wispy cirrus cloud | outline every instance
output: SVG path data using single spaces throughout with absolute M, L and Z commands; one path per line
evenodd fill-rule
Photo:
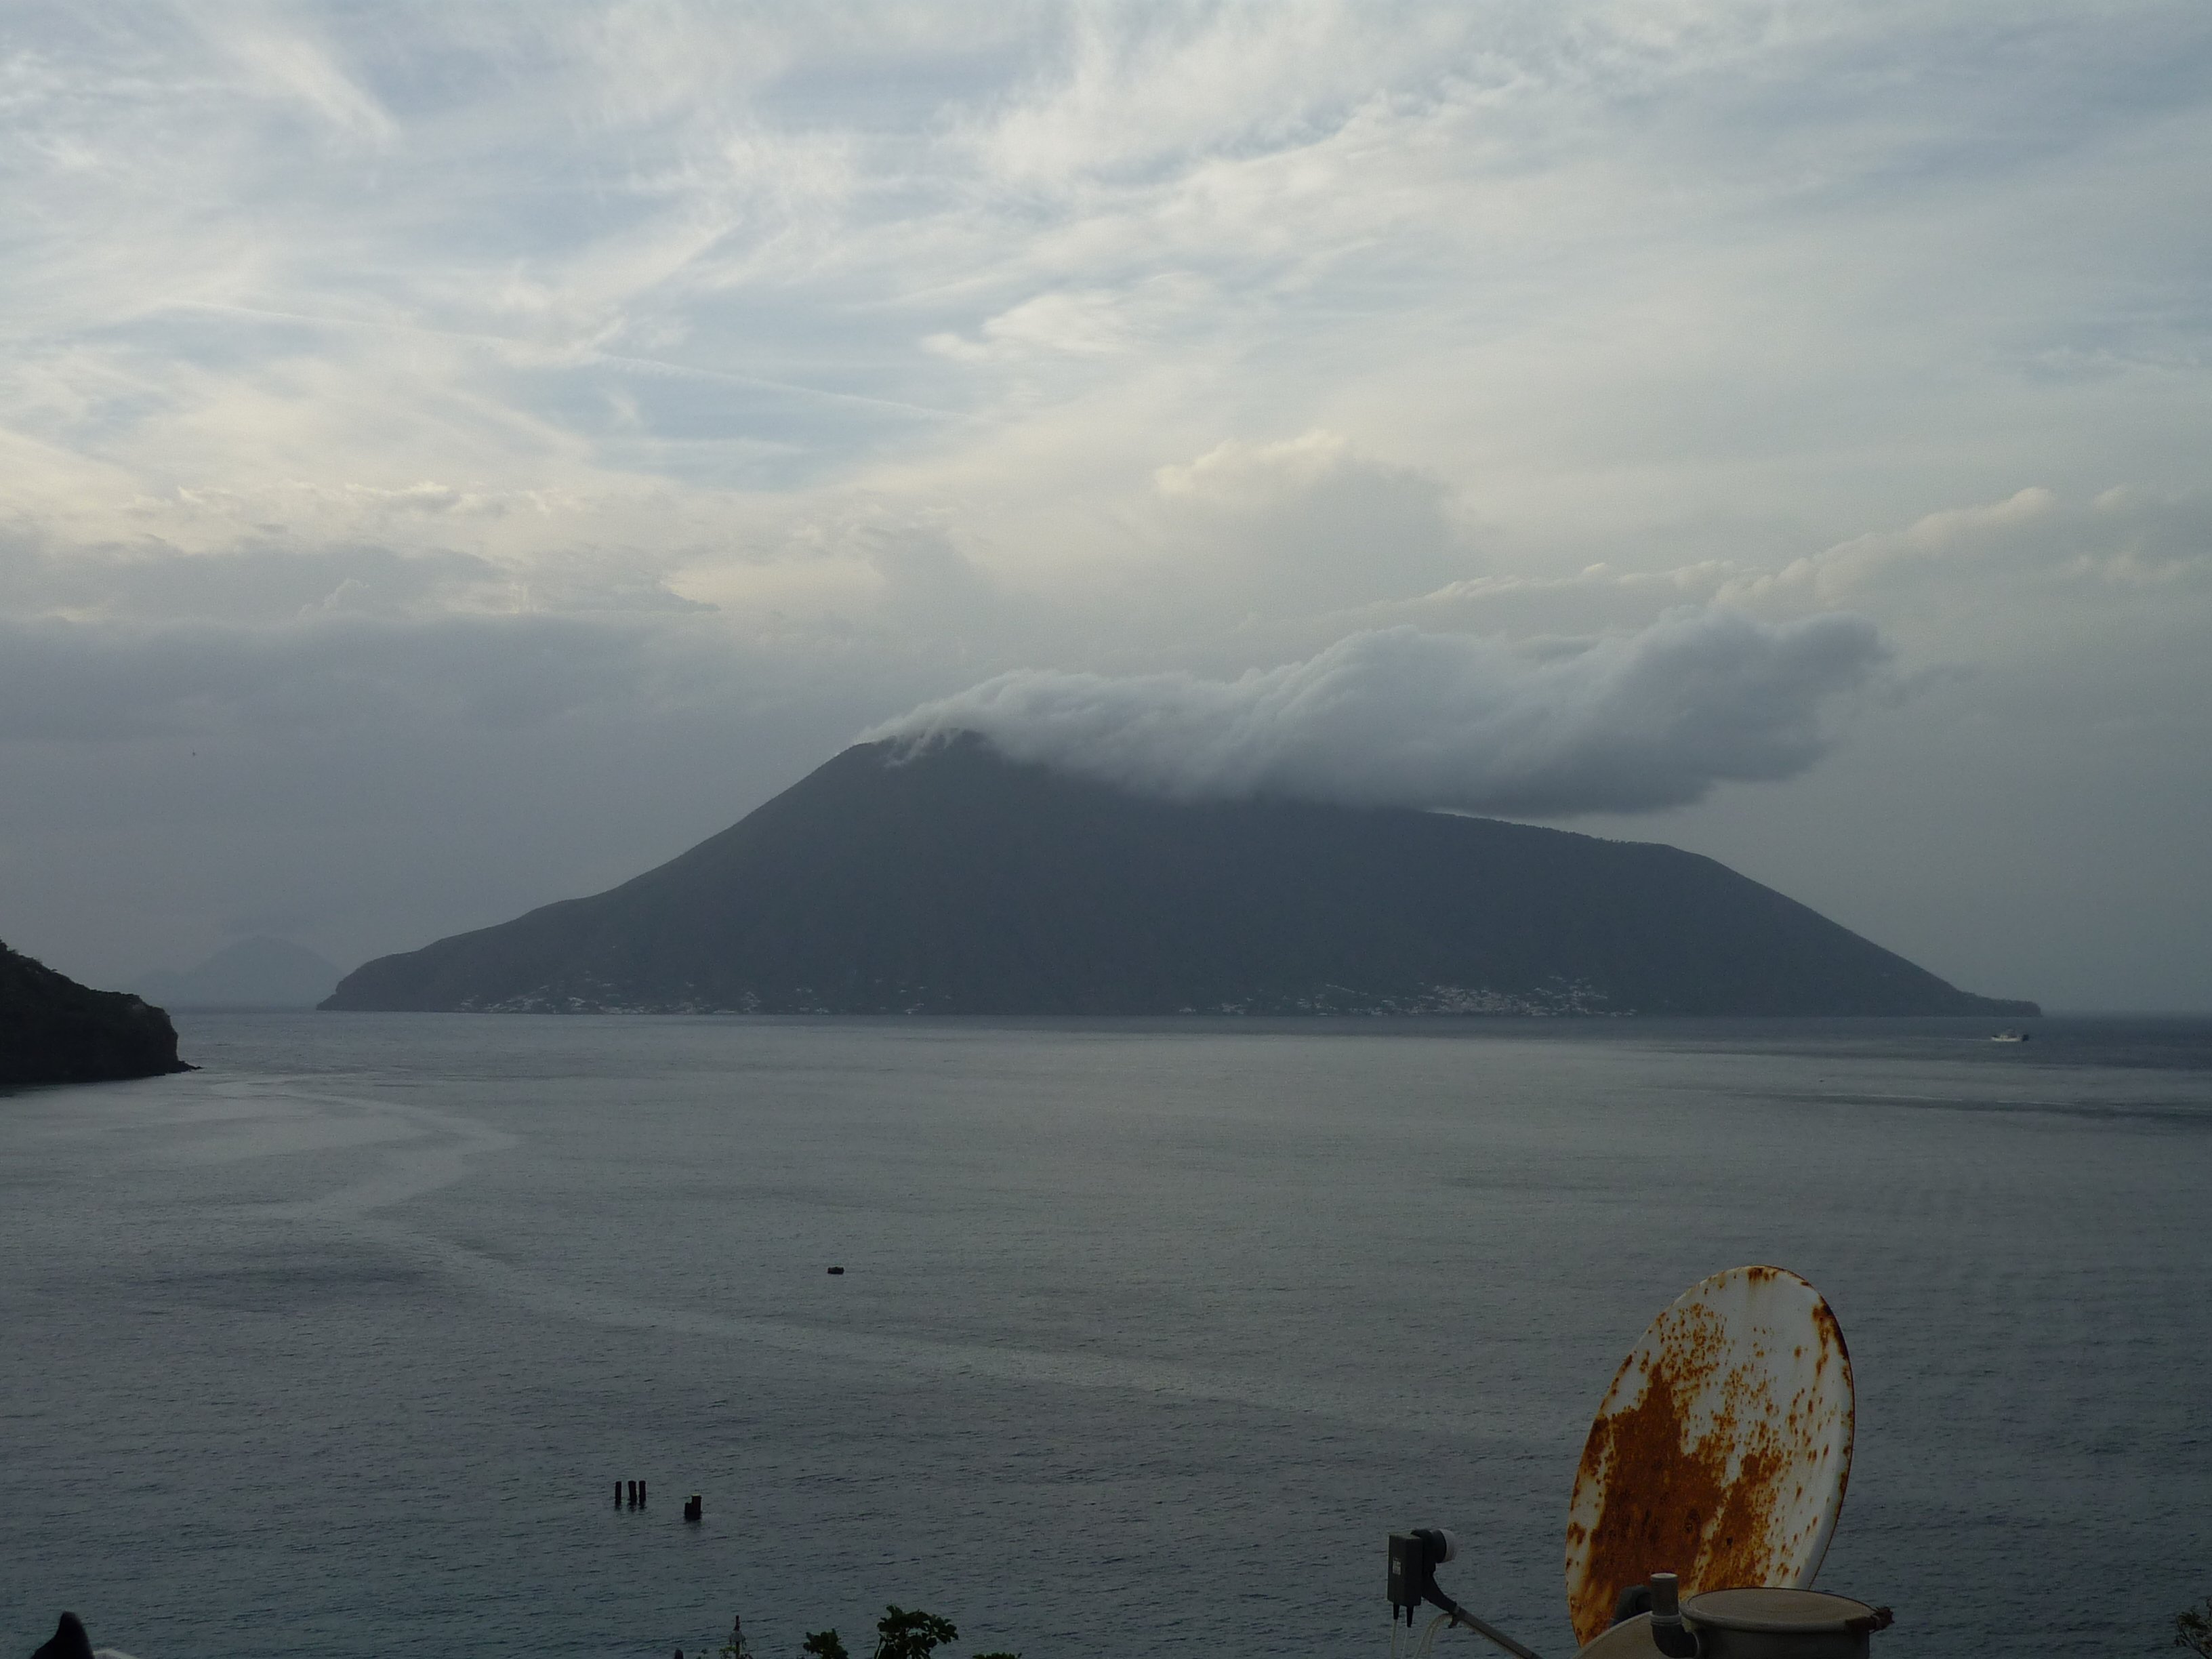
M 1922 687 L 1920 732 L 1863 713 L 1848 743 L 1784 790 L 1716 790 L 1665 832 L 1725 848 L 1731 826 L 1810 798 L 1863 756 L 1898 757 L 1861 789 L 1885 826 L 1964 819 L 1957 780 L 2075 745 L 2148 789 L 2187 771 L 2155 758 L 2163 720 L 2212 698 L 2183 641 L 2211 624 L 2199 483 L 2212 317 L 2202 302 L 2212 221 L 2212 28 L 2180 0 L 2024 18 L 2015 8 L 1881 5 L 1808 12 L 1759 0 L 1665 5 L 1227 3 L 1097 8 L 181 5 L 12 7 L 0 48 L 0 617 L 89 706 L 135 708 L 137 737 L 24 738 L 0 753 L 17 816 L 0 870 L 53 867 L 140 832 L 101 832 L 70 803 L 116 799 L 94 753 L 223 754 L 234 827 L 317 811 L 282 714 L 291 697 L 330 708 L 319 652 L 351 672 L 362 720 L 322 729 L 474 758 L 403 774 L 362 810 L 388 846 L 436 820 L 428 781 L 478 801 L 486 744 L 528 752 L 556 774 L 670 753 L 644 734 L 744 733 L 729 762 L 728 815 L 855 730 L 1021 669 L 1210 683 L 1322 660 L 1340 641 L 1399 629 L 1500 641 L 1504 661 L 1556 636 L 1593 650 L 1644 639 L 1672 606 L 1740 612 L 1768 629 L 1835 610 L 1864 616 L 1896 653 L 1893 688 Z M 574 653 L 582 702 L 524 729 L 489 722 L 466 678 L 471 651 Z M 19 881 L 0 900 L 121 937 L 146 905 Z M 440 906 L 385 894 L 333 927 L 396 949 L 439 928 Z M 2004 835 L 2031 823 L 2064 864 L 2096 834 L 2118 833 L 2090 805 L 2061 815 L 1990 811 Z M 667 850 L 653 829 L 706 785 L 633 781 L 634 843 Z M 573 856 L 501 854 L 498 878 L 575 886 Z M 1789 884 L 1837 867 L 1800 854 L 1802 835 L 1751 836 Z M 1985 880 L 1961 830 L 1918 862 Z M 612 732 L 589 758 L 556 759 L 556 731 Z M 1911 760 L 1922 731 L 1952 733 L 1952 760 Z M 1879 907 L 1889 884 L 1870 872 L 1845 897 Z M 154 825 L 154 793 L 109 817 Z M 2017 979 L 1932 953 L 1954 975 Z

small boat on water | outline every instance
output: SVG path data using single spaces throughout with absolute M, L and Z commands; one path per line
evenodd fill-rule
M 1994 1042 L 2005 1043 L 2023 1043 L 2031 1040 L 2031 1033 L 2014 1030 L 2008 1030 L 1993 1035 L 1990 1040 Z

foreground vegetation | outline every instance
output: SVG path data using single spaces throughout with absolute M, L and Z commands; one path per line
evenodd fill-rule
M 929 1659 L 938 1648 L 957 1640 L 957 1629 L 950 1620 L 921 1610 L 904 1610 L 892 1603 L 877 1622 L 878 1641 L 870 1659 Z M 806 1634 L 800 1650 L 811 1659 L 851 1659 L 836 1628 Z M 743 1633 L 741 1621 L 733 1621 L 732 1632 L 716 1652 L 716 1659 L 756 1659 Z M 1021 1659 L 1021 1655 L 998 1652 L 975 1655 L 973 1659 Z
M 2172 1646 L 2200 1656 L 2200 1659 L 2212 1659 L 2212 1596 L 2208 1596 L 2199 1606 L 2185 1609 L 2175 1615 Z

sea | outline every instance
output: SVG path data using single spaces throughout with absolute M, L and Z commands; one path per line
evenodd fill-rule
M 749 1653 L 780 1659 L 829 1627 L 862 1656 L 887 1606 L 926 1609 L 957 1625 L 945 1658 L 1389 1654 L 1386 1535 L 1419 1524 L 1457 1533 L 1445 1588 L 1550 1659 L 1572 1654 L 1561 1571 L 1565 1506 L 1589 1419 L 1621 1358 L 1654 1316 L 1698 1279 L 1747 1262 L 1791 1267 L 1826 1293 L 1849 1341 L 1858 1392 L 1850 1491 L 1819 1584 L 1896 1609 L 1877 1656 L 2168 1652 L 2174 1612 L 2212 1593 L 2212 1021 L 2043 1018 L 2009 1044 L 1985 1021 L 805 1019 L 233 1013 L 179 1017 L 189 1075 L 0 1097 L 0 1653 L 27 1654 L 73 1608 L 100 1644 L 146 1659 L 709 1654 L 741 1618 Z

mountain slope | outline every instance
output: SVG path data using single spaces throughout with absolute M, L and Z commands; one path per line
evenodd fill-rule
M 1138 797 L 1001 758 L 979 739 L 963 739 L 902 762 L 884 744 L 850 749 L 730 829 L 618 888 L 363 965 L 321 1006 L 330 1009 L 1041 1013 L 1516 1012 L 1772 1014 L 2026 1014 L 2033 1005 L 1974 997 L 1714 861 L 1668 848 L 1443 814 L 1267 800 L 1184 803 Z
M 0 944 L 0 1086 L 102 1081 L 151 1076 L 192 1069 L 177 1059 L 177 1036 L 166 1012 L 128 994 L 93 990 Z

